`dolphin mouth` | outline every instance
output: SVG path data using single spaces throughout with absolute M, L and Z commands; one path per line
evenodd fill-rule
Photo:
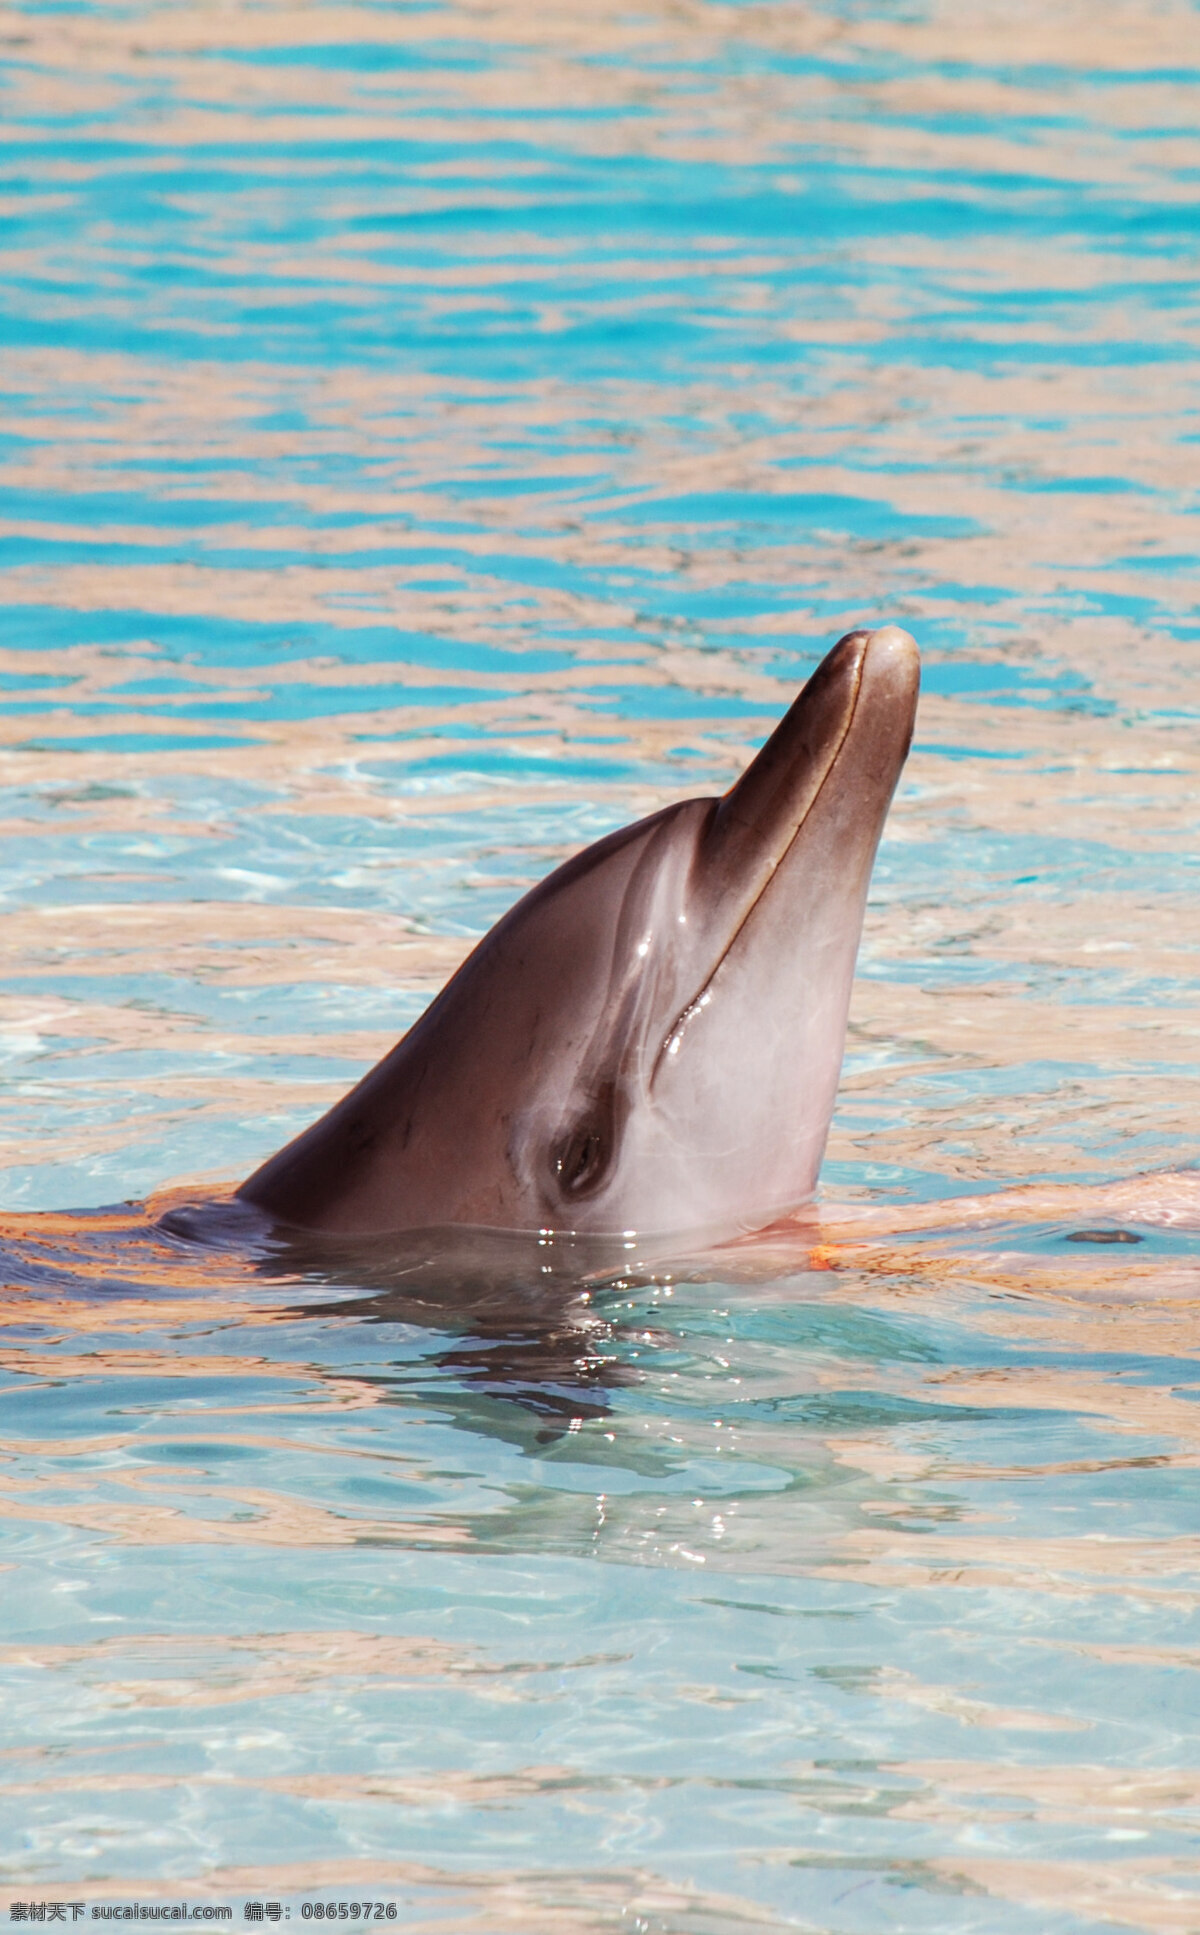
M 869 864 L 912 739 L 919 679 L 919 651 L 911 635 L 896 625 L 847 633 L 818 666 L 790 708 L 744 773 L 716 805 L 700 844 L 689 908 L 707 908 L 699 923 L 712 947 L 706 976 L 666 1030 L 650 1075 L 651 1086 L 666 1060 L 677 1053 L 690 1022 L 708 1005 L 716 976 L 744 936 L 807 828 L 820 817 L 823 800 L 840 768 L 851 760 L 860 783 L 855 832 Z

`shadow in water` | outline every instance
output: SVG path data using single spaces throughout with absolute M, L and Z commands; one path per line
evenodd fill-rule
M 662 1280 L 625 1241 L 463 1228 L 416 1231 L 371 1238 L 336 1238 L 280 1226 L 238 1199 L 170 1196 L 93 1211 L 0 1217 L 0 1326 L 14 1341 L 42 1329 L 138 1334 L 141 1347 L 159 1350 L 168 1373 L 182 1326 L 269 1325 L 279 1342 L 281 1327 L 324 1322 L 326 1345 L 303 1358 L 306 1369 L 324 1379 L 369 1384 L 384 1401 L 403 1402 L 429 1384 L 466 1430 L 545 1445 L 585 1420 L 609 1416 L 611 1393 L 643 1379 L 625 1347 L 633 1333 L 606 1306 L 605 1289 Z M 410 1333 L 391 1356 L 386 1345 L 367 1369 L 352 1339 L 362 1324 Z M 412 1330 L 443 1340 L 413 1361 Z M 636 1336 L 646 1342 L 644 1312 Z
M 605 1287 L 619 1281 L 653 1281 L 633 1247 L 621 1240 L 463 1228 L 411 1231 L 372 1237 L 335 1237 L 274 1224 L 248 1204 L 225 1202 L 179 1204 L 158 1215 L 156 1226 L 170 1241 L 227 1255 L 232 1247 L 252 1257 L 259 1282 L 288 1284 L 293 1298 L 280 1314 L 293 1320 L 343 1319 L 346 1323 L 414 1327 L 447 1335 L 434 1361 L 436 1372 L 488 1402 L 482 1413 L 473 1404 L 470 1428 L 506 1431 L 494 1403 L 517 1405 L 543 1423 L 536 1437 L 543 1444 L 582 1420 L 608 1416 L 610 1391 L 637 1381 L 642 1374 L 622 1356 L 625 1329 L 596 1300 Z M 376 1370 L 369 1381 L 386 1392 L 387 1373 Z

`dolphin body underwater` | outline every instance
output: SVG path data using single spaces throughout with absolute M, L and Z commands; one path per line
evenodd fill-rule
M 553 871 L 498 921 L 401 1041 L 348 1095 L 241 1184 L 237 1197 L 281 1226 L 349 1239 L 451 1228 L 622 1238 L 684 1235 L 717 1244 L 765 1227 L 813 1198 L 838 1084 L 854 967 L 875 851 L 913 732 L 919 677 L 918 648 L 901 628 L 849 632 L 824 659 L 750 766 L 724 797 L 683 801 L 602 839 Z

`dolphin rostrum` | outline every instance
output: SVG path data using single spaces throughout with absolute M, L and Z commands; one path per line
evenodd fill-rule
M 346 1236 L 451 1226 L 623 1236 L 699 1234 L 716 1241 L 761 1227 L 812 1198 L 832 1114 L 868 882 L 885 815 L 911 741 L 919 677 L 918 649 L 904 630 L 851 631 L 829 653 L 749 767 L 724 797 L 686 800 L 596 842 L 533 887 L 488 933 L 405 1037 L 350 1093 L 251 1176 L 237 1194 L 282 1223 Z

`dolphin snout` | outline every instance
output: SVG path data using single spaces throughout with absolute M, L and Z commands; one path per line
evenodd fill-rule
M 710 895 L 729 895 L 753 902 L 771 879 L 816 803 L 842 754 L 852 746 L 855 771 L 887 789 L 878 810 L 863 802 L 864 821 L 872 820 L 872 843 L 911 742 L 919 680 L 919 651 L 910 634 L 894 624 L 872 631 L 860 628 L 845 635 L 823 660 L 743 775 L 718 804 L 703 846 L 704 881 Z
M 906 630 L 892 623 L 866 634 L 861 657 L 860 698 L 869 708 L 890 714 L 893 725 L 908 721 L 905 752 L 910 742 L 920 679 L 920 656 L 916 642 Z
M 884 789 L 884 812 L 911 745 L 920 679 L 920 655 L 913 637 L 898 625 L 887 625 L 867 635 L 862 652 L 859 685 L 852 730 L 847 735 L 846 753 L 851 755 L 865 787 L 876 784 Z

